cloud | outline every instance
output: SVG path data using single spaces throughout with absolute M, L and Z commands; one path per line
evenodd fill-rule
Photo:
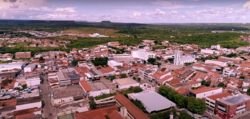
M 242 6 L 245 8 L 249 8 L 250 10 L 250 1 L 249 1 Z
M 191 1 L 197 2 L 206 1 L 204 0 L 193 0 Z
M 10 5 L 9 8 L 18 8 L 19 6 L 19 4 L 14 4 L 14 3 Z
M 181 5 L 179 1 L 174 1 L 166 0 L 168 1 L 164 0 L 157 0 L 151 3 L 152 4 L 160 6 L 165 9 L 173 9 L 188 8 L 193 8 L 196 6 L 186 5 Z
M 64 8 L 58 8 L 54 11 L 59 12 L 75 12 L 75 8 L 73 7 L 66 7 Z
M 3 0 L 4 2 L 8 2 L 13 3 L 18 1 L 16 0 Z

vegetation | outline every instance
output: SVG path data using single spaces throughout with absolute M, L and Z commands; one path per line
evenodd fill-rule
M 115 75 L 111 75 L 110 78 L 111 82 L 112 81 L 117 77 Z
M 175 109 L 170 109 L 172 110 L 165 111 L 161 113 L 162 112 L 155 113 L 157 114 L 153 114 L 149 117 L 152 119 L 170 119 L 170 117 L 171 111 L 173 113 L 174 117 L 174 119 L 177 117 L 177 114 Z M 179 119 L 181 119 L 180 117 Z M 184 117 L 183 119 L 185 119 Z
M 77 66 L 79 61 L 86 61 L 84 60 L 73 60 L 72 63 L 73 66 Z
M 237 57 L 237 54 L 236 53 L 232 53 L 227 55 L 225 56 L 227 57 L 231 57 L 229 58 L 233 57 Z
M 240 76 L 239 78 L 241 79 L 245 79 L 245 76 Z
M 147 61 L 151 64 L 155 65 L 154 64 L 156 63 L 156 59 L 154 58 L 149 58 Z
M 152 50 L 155 51 L 157 49 L 164 49 L 168 47 L 166 46 L 158 45 L 154 45 L 153 47 L 152 45 Z
M 123 90 L 119 92 L 124 95 L 131 93 L 138 93 L 144 91 L 139 87 L 131 87 L 127 90 Z
M 218 86 L 219 87 L 225 88 L 227 86 L 223 83 L 219 83 Z
M 27 87 L 27 84 L 23 84 L 22 87 L 24 89 L 28 88 Z
M 111 93 L 109 94 L 105 94 L 98 96 L 95 97 L 96 100 L 104 99 L 109 97 L 114 96 L 117 94 L 115 93 Z
M 96 104 L 94 100 L 90 100 L 89 103 L 90 109 L 96 109 Z
M 201 81 L 201 85 L 206 85 L 204 86 L 209 87 L 211 85 L 211 81 L 207 81 L 203 80 Z
M 134 104 L 141 110 L 145 113 L 147 112 L 146 109 L 141 101 L 136 99 L 137 100 L 130 99 L 130 101 Z
M 250 94 L 250 88 L 248 88 L 247 93 L 249 96 Z
M 108 59 L 107 57 L 103 58 L 96 58 L 93 60 L 90 61 L 96 66 L 101 66 L 99 65 L 103 66 L 107 65 Z
M 120 75 L 120 78 L 126 78 L 128 76 L 124 73 Z
M 179 118 L 177 119 L 196 119 L 190 115 L 185 111 L 181 111 L 180 114 Z
M 163 96 L 176 103 L 178 107 L 182 108 L 186 108 L 193 113 L 202 114 L 204 113 L 206 109 L 206 105 L 204 101 L 201 99 L 197 99 L 193 97 L 184 97 L 180 94 L 178 93 L 174 90 L 168 87 L 164 86 L 160 86 L 158 90 L 159 94 L 161 94 Z

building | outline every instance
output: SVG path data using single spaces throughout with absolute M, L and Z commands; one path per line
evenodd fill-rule
M 13 58 L 12 54 L 8 53 L 4 53 L 6 54 L 0 54 L 0 61 L 8 61 L 12 60 L 12 56 Z
M 123 66 L 123 63 L 122 63 L 118 61 L 113 60 L 109 60 L 107 64 L 108 64 L 109 67 L 114 68 L 117 66 Z
M 211 45 L 211 49 L 219 50 L 220 49 L 220 45 Z
M 246 95 L 241 94 L 237 94 L 239 95 L 229 96 L 225 98 L 217 99 L 217 102 L 215 108 L 216 106 L 215 113 L 216 114 L 220 116 L 220 117 L 224 119 L 228 118 L 232 118 L 236 116 L 238 116 L 250 110 L 250 97 Z
M 78 84 L 80 80 L 80 79 L 75 69 L 73 68 L 69 68 L 65 69 L 59 70 L 59 72 L 57 73 L 59 81 L 60 86 L 64 86 L 74 84 Z
M 114 60 L 121 62 L 129 63 L 130 62 L 134 61 L 134 58 L 129 54 L 115 54 L 112 56 Z
M 128 97 L 134 100 L 140 100 L 142 102 L 148 113 L 156 112 L 159 111 L 171 108 L 171 107 L 175 107 L 176 105 L 176 104 L 154 91 L 145 91 L 138 93 L 134 93 L 128 94 Z M 156 102 L 158 103 L 152 103 L 152 101 Z
M 108 42 L 108 46 L 115 47 L 120 45 L 121 44 L 117 41 L 118 42 Z
M 168 69 L 163 70 L 165 71 L 158 71 L 149 76 L 150 78 L 150 80 L 155 81 L 159 84 L 163 84 L 167 81 L 169 81 L 173 79 L 173 77 L 171 73 Z
M 15 56 L 16 59 L 25 58 L 31 58 L 31 52 L 17 52 L 16 51 Z
M 25 67 L 24 68 L 24 72 L 31 72 L 35 69 L 37 65 L 40 65 L 36 63 L 32 63 L 30 64 Z
M 190 84 L 188 85 L 192 88 L 197 88 L 201 86 L 201 82 L 197 81 L 193 81 L 191 80 L 192 81 L 188 81 L 185 83 Z
M 101 67 L 100 71 L 104 74 L 104 76 L 116 75 L 115 74 L 115 70 L 113 68 L 109 67 Z
M 216 88 L 218 87 L 213 88 L 209 87 L 205 87 L 197 89 L 194 90 L 190 90 L 189 96 L 192 96 L 196 98 L 205 98 L 205 97 L 220 93 L 222 93 L 222 88 Z
M 84 91 L 82 90 L 81 86 L 77 85 L 71 85 L 73 86 L 61 87 L 52 89 L 51 94 L 51 103 L 53 106 L 60 105 L 66 103 L 68 103 L 83 99 L 84 95 Z
M 26 63 L 3 63 L 5 64 L 0 64 L 0 71 L 3 71 L 17 69 L 22 70 L 24 68 L 25 64 Z
M 85 112 L 75 113 L 74 116 L 75 119 L 107 119 L 106 116 L 110 117 L 108 118 L 111 119 L 123 119 L 121 115 L 119 114 L 117 110 L 118 110 L 118 107 L 116 106 L 108 106 L 110 107 L 101 108 L 88 111 Z
M 215 113 L 215 110 L 216 100 L 219 99 L 225 98 L 229 96 L 231 96 L 233 95 L 227 92 L 223 92 L 221 93 L 220 93 L 206 97 L 206 101 L 205 101 L 207 108 L 207 112 L 213 114 Z
M 80 85 L 84 92 L 88 94 L 87 95 L 91 97 L 95 97 L 103 94 L 109 94 L 110 92 L 109 86 L 108 88 L 104 83 L 103 83 L 100 81 L 96 82 L 90 81 L 81 80 L 83 81 L 80 81 Z
M 113 83 L 116 83 L 116 87 L 121 90 L 130 88 L 131 87 L 135 87 L 140 85 L 138 82 L 130 78 L 123 78 L 121 79 L 117 79 L 113 80 Z
M 142 49 L 138 49 L 140 50 L 131 51 L 131 54 L 133 58 L 138 58 L 146 61 L 150 58 L 155 58 L 155 56 L 156 54 L 152 52 Z
M 42 106 L 42 99 L 39 95 L 38 97 L 23 98 L 17 100 L 16 107 L 16 111 L 19 110 L 29 109 L 32 108 L 36 108 L 40 109 Z
M 193 63 L 197 62 L 194 57 L 190 56 L 182 56 L 182 55 L 181 51 L 177 50 L 175 50 L 174 63 L 176 65 L 184 65 L 186 63 Z
M 130 119 L 151 119 L 148 117 L 149 116 L 144 113 L 136 106 L 128 99 L 123 95 L 119 93 L 115 96 L 116 102 L 117 104 L 120 109 L 120 113 L 123 118 Z

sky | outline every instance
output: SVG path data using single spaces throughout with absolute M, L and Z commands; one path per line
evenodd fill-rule
M 104 21 L 134 23 L 250 23 L 250 0 L 0 0 L 0 19 L 30 20 L 65 20 L 86 21 L 97 22 Z

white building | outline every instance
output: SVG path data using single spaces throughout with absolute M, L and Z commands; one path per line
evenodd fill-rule
M 37 63 L 33 63 L 28 65 L 24 68 L 24 72 L 31 72 L 35 69 L 38 64 Z
M 6 63 L 4 64 L 0 64 L 0 71 L 7 70 L 18 69 L 22 70 L 20 69 L 24 69 L 23 68 L 25 64 L 26 63 Z
M 216 60 L 207 60 L 206 59 L 205 64 L 216 65 L 222 67 L 227 66 L 227 63 L 225 62 L 220 61 Z
M 88 81 L 86 82 L 85 80 L 81 80 L 83 81 L 80 81 L 80 85 L 82 88 L 84 92 L 88 93 L 88 96 L 94 97 L 99 96 L 103 94 L 107 94 L 111 93 L 109 87 L 108 87 L 104 84 L 101 82 L 96 82 Z
M 146 61 L 150 58 L 155 58 L 155 56 L 156 54 L 152 52 L 150 52 L 144 49 L 138 49 L 140 50 L 131 51 L 131 53 L 132 57 L 141 59 Z
M 16 111 L 19 110 L 29 109 L 32 108 L 36 108 L 40 109 L 42 106 L 41 98 L 39 95 L 38 97 L 24 98 L 18 99 L 17 102 L 16 107 Z
M 182 55 L 181 51 L 177 50 L 175 50 L 174 64 L 177 65 L 184 65 L 186 63 L 194 63 L 198 61 L 194 60 L 196 59 L 190 56 L 182 56 Z
M 211 49 L 214 49 L 219 50 L 220 49 L 220 45 L 211 45 Z
M 148 113 L 154 112 L 155 111 L 159 111 L 173 107 L 177 106 L 176 105 L 176 104 L 154 91 L 145 91 L 138 93 L 134 93 L 128 94 L 128 97 L 134 100 L 140 100 L 142 102 Z M 156 102 L 158 103 L 152 103 L 152 101 Z
M 194 96 L 196 98 L 201 98 L 201 99 L 215 94 L 222 93 L 222 88 L 219 88 L 215 87 L 217 88 L 205 87 L 204 88 L 194 89 L 196 90 L 191 90 L 189 95 L 192 96 Z
M 113 83 L 116 83 L 116 87 L 121 90 L 131 88 L 129 87 L 133 87 L 140 86 L 140 84 L 136 81 L 130 78 L 124 78 L 120 79 L 117 79 L 113 80 Z
M 117 66 L 123 66 L 123 63 L 122 63 L 118 61 L 113 60 L 109 60 L 107 64 L 108 64 L 109 67 L 114 68 Z

